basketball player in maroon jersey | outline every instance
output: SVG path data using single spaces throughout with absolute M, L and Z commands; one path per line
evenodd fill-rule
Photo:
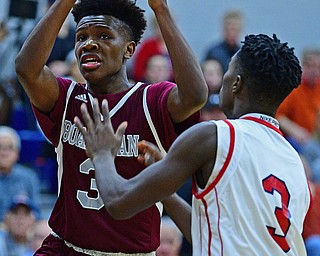
M 155 14 L 171 57 L 176 83 L 164 81 L 150 86 L 140 83 L 130 84 L 126 70 L 126 62 L 132 57 L 146 27 L 146 23 L 143 12 L 132 0 L 81 0 L 56 0 L 28 37 L 16 59 L 16 69 L 18 77 L 33 105 L 34 111 L 41 128 L 48 139 L 56 148 L 58 164 L 58 198 L 49 220 L 49 224 L 53 232 L 44 241 L 42 246 L 34 255 L 115 255 L 153 255 L 159 244 L 159 235 L 161 210 L 161 204 L 156 204 L 127 220 L 114 220 L 106 210 L 96 186 L 95 173 L 91 160 L 87 157 L 83 138 L 73 121 L 75 116 L 80 116 L 80 106 L 84 101 L 90 105 L 95 97 L 101 103 L 104 98 L 108 100 L 114 126 L 118 127 L 124 120 L 130 123 L 123 137 L 121 147 L 117 155 L 116 163 L 120 174 L 125 178 L 132 178 L 144 169 L 144 165 L 138 161 L 138 140 L 148 140 L 156 144 L 166 152 L 179 133 L 199 121 L 199 111 L 207 99 L 207 87 L 196 57 L 186 42 L 171 16 L 166 0 L 148 0 L 149 5 Z M 76 39 L 75 52 L 80 70 L 87 83 L 81 84 L 54 75 L 45 64 L 51 51 L 60 28 L 71 9 L 76 22 Z M 171 201 L 177 199 L 173 196 L 163 205 L 170 211 Z

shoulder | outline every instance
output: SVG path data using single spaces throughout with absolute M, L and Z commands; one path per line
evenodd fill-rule
M 185 141 L 183 142 L 189 145 L 189 146 L 199 144 L 203 145 L 209 143 L 209 144 L 214 143 L 216 142 L 217 130 L 217 123 L 214 121 L 202 121 L 192 126 L 181 134 L 178 138 L 177 141 L 181 140 Z
M 158 83 L 152 84 L 150 85 L 148 89 L 148 97 L 158 97 L 162 95 L 165 95 L 170 93 L 172 89 L 176 87 L 176 84 L 172 82 L 167 81 L 163 81 Z
M 150 88 L 154 89 L 154 90 L 158 89 L 157 90 L 161 89 L 170 88 L 174 88 L 172 87 L 176 86 L 176 84 L 172 82 L 168 81 L 162 81 L 157 83 L 151 84 Z
M 199 169 L 215 160 L 216 149 L 217 145 L 217 135 L 216 124 L 212 121 L 203 121 L 191 127 L 182 133 L 174 142 L 170 148 L 167 156 L 168 156 L 169 161 L 175 162 L 175 159 L 180 159 L 179 164 L 183 165 L 188 164 L 183 168 L 189 169 L 193 172 Z
M 59 100 L 65 101 L 64 100 L 66 95 L 71 92 L 76 94 L 83 93 L 87 93 L 88 91 L 85 84 L 81 84 L 67 78 L 59 77 L 57 77 L 57 81 L 60 89 L 60 95 Z
M 67 78 L 61 77 L 56 77 L 57 81 L 60 86 L 64 86 L 67 87 L 71 85 L 72 81 L 72 80 Z

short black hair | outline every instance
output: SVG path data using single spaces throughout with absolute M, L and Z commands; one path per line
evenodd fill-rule
M 237 56 L 239 72 L 245 80 L 252 98 L 253 99 L 267 103 L 273 102 L 274 103 L 280 104 L 293 89 L 298 87 L 301 81 L 302 70 L 298 59 L 294 53 L 294 48 L 289 48 L 287 43 L 281 43 L 275 34 L 274 34 L 272 38 L 263 34 L 257 35 L 247 35 Z
M 122 21 L 128 25 L 130 29 L 131 40 L 135 41 L 136 45 L 139 43 L 145 30 L 147 25 L 146 20 L 144 14 L 145 11 L 140 8 L 136 5 L 136 1 L 128 0 L 79 0 L 74 6 L 72 12 L 75 22 L 78 24 L 81 19 L 86 16 L 95 15 L 109 15 L 114 17 Z

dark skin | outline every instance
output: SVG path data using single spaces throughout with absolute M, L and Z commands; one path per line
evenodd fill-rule
M 75 51 L 79 67 L 91 90 L 97 94 L 111 94 L 126 90 L 131 86 L 128 80 L 126 66 L 127 61 L 133 56 L 137 45 L 128 36 L 126 24 L 112 16 L 97 15 L 84 17 L 77 26 Z M 59 87 L 55 76 L 46 65 L 59 31 L 66 18 L 76 1 L 72 0 L 56 0 L 26 40 L 16 59 L 16 72 L 19 80 L 34 106 L 44 113 L 52 111 L 59 96 Z M 176 25 L 169 10 L 166 0 L 148 0 L 148 4 L 154 13 L 169 53 L 177 86 L 172 89 L 168 97 L 167 108 L 173 122 L 178 123 L 182 122 L 203 107 L 207 99 L 208 89 L 199 64 L 196 57 Z M 172 213 L 171 217 L 178 212 L 176 202 L 183 209 L 190 207 L 175 195 L 169 197 L 163 200 L 166 211 Z
M 128 89 L 131 85 L 126 76 L 126 68 L 123 64 L 123 59 L 130 59 L 135 49 L 135 45 L 134 41 L 126 41 L 127 36 L 124 28 L 125 24 L 116 18 L 109 16 L 104 16 L 88 16 L 83 18 L 79 23 L 76 30 L 76 41 L 75 50 L 81 73 L 87 81 L 89 81 L 90 88 L 96 93 L 101 94 L 119 92 Z M 106 87 L 106 82 L 110 86 Z
M 116 93 L 128 89 L 131 85 L 128 80 L 126 66 L 126 61 L 133 56 L 136 46 L 134 41 L 130 40 L 126 31 L 127 25 L 115 17 L 100 15 L 98 16 L 87 16 L 82 19 L 77 26 L 75 51 L 81 73 L 87 81 L 92 91 L 98 94 L 105 94 Z M 27 39 L 16 59 L 16 72 L 21 83 L 33 104 L 44 113 L 48 113 L 52 110 L 59 95 L 59 89 L 55 76 L 45 64 L 50 54 L 61 26 L 74 4 L 76 0 L 57 0 L 45 15 Z M 149 5 L 154 12 L 156 16 L 171 58 L 177 86 L 172 89 L 168 99 L 167 106 L 173 122 L 178 123 L 183 121 L 200 109 L 206 102 L 208 90 L 198 62 L 196 57 L 183 37 L 172 18 L 165 0 L 149 0 Z M 85 64 L 90 56 L 92 65 Z
M 171 147 L 167 155 L 160 161 L 150 166 L 143 172 L 131 179 L 127 180 L 118 175 L 114 163 L 114 159 L 127 124 L 126 122 L 122 123 L 114 134 L 111 124 L 106 100 L 102 104 L 102 113 L 105 121 L 101 122 L 99 105 L 96 100 L 94 107 L 93 119 L 88 112 L 86 105 L 82 105 L 82 112 L 86 129 L 78 117 L 74 121 L 85 138 L 87 154 L 91 158 L 96 170 L 97 184 L 106 208 L 113 217 L 119 219 L 126 219 L 149 207 L 154 203 L 162 200 L 179 189 L 190 176 L 195 175 L 198 185 L 203 189 L 207 183 L 216 159 L 217 139 L 217 132 L 216 125 L 211 122 L 204 122 L 194 125 L 178 137 Z M 252 106 L 247 91 L 247 87 L 237 70 L 237 55 L 235 55 L 229 64 L 229 68 L 224 77 L 220 95 L 222 108 L 229 117 L 237 118 L 245 114 L 259 111 L 262 107 L 256 103 Z M 190 213 L 183 212 L 179 208 L 180 222 L 190 223 Z M 187 239 L 191 240 L 191 231 L 189 226 L 182 230 Z M 142 148 L 142 155 L 147 153 L 157 159 L 161 158 L 151 152 L 155 149 L 147 150 Z M 270 113 L 272 109 L 265 109 L 264 113 Z M 191 208 L 185 208 L 189 212 Z M 180 220 L 185 216 L 186 220 Z

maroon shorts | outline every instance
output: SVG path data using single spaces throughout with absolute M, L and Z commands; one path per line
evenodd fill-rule
M 43 242 L 41 247 L 35 252 L 34 256 L 86 256 L 88 255 L 78 252 L 74 251 L 74 250 L 66 245 L 65 244 L 63 240 L 56 237 L 52 235 L 49 235 L 49 236 L 45 238 Z

